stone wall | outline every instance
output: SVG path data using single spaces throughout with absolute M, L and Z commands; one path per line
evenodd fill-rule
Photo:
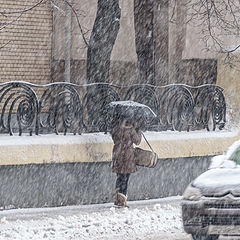
M 15 208 L 38 207 L 44 207 L 68 205 L 87 204 L 113 202 L 113 192 L 115 187 L 116 175 L 111 172 L 111 162 L 98 162 L 94 163 L 85 163 L 41 164 L 0 166 L 0 208 Z M 140 167 L 138 167 L 138 171 L 130 176 L 128 194 L 128 200 L 152 199 L 163 197 L 181 195 L 188 184 L 192 180 L 203 172 L 208 168 L 210 157 L 198 157 L 194 158 L 160 159 L 156 167 L 152 169 Z
M 111 155 L 113 144 L 109 134 L 95 134 L 83 134 L 79 136 L 48 136 L 44 135 L 36 136 L 23 136 L 19 137 L 15 136 L 2 136 L 2 142 L 0 146 L 0 208 L 33 207 L 55 206 L 66 205 L 112 202 L 115 185 L 116 175 L 112 173 L 111 166 Z M 165 133 L 145 134 L 151 145 L 158 155 L 159 159 L 156 167 L 151 169 L 147 168 L 139 167 L 137 172 L 131 175 L 128 194 L 129 200 L 151 199 L 170 196 L 181 195 L 188 184 L 196 177 L 208 168 L 212 156 L 223 153 L 231 144 L 239 138 L 239 130 L 231 132 L 225 132 Z M 144 149 L 150 149 L 143 140 L 140 146 Z

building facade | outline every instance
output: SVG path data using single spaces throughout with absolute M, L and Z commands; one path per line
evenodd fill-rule
M 86 83 L 86 70 L 87 48 L 83 38 L 83 34 L 88 42 L 97 12 L 97 1 L 89 0 L 69 1 L 70 6 L 63 1 L 41 2 L 35 0 L 29 1 L 19 1 L 1 0 L 0 3 L 6 13 L 0 15 L 1 26 L 0 39 L 0 81 L 26 81 L 41 84 L 66 81 L 79 84 Z M 171 21 L 172 11 L 171 1 L 163 0 L 159 1 L 152 1 L 152 33 L 150 34 L 153 39 L 154 49 L 154 85 L 164 85 L 172 83 L 182 83 L 192 85 L 200 85 L 206 83 L 216 83 L 217 69 L 217 54 L 213 52 L 204 52 L 204 43 L 200 40 L 199 30 L 190 25 L 186 25 L 186 10 L 183 3 L 178 1 L 175 12 L 175 21 Z M 120 28 L 111 56 L 110 82 L 121 85 L 132 83 L 139 83 L 140 76 L 138 58 L 136 51 L 134 17 L 134 0 L 120 0 L 121 13 Z M 147 4 L 150 0 L 144 0 Z
M 36 0 L 28 1 L 19 1 L 1 0 L 0 2 L 1 8 L 4 13 L 0 15 L 0 83 L 11 81 L 25 81 L 37 84 L 43 84 L 51 82 L 51 71 L 50 67 L 51 61 L 52 42 L 51 38 L 52 34 L 52 12 L 49 2 L 38 4 L 40 2 Z

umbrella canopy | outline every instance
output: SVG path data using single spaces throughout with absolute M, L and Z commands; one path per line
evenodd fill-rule
M 153 111 L 151 108 L 146 105 L 137 102 L 131 101 L 116 101 L 109 103 L 107 106 L 107 115 L 113 120 L 132 119 L 135 121 L 140 121 L 138 122 L 145 125 L 148 123 L 154 120 L 157 116 Z

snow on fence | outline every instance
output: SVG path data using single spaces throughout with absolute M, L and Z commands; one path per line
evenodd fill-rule
M 99 83 L 80 85 L 62 82 L 43 85 L 36 85 L 25 82 L 7 82 L 0 85 L 0 133 L 7 133 L 11 135 L 17 132 L 20 136 L 24 132 L 37 135 L 41 133 L 67 133 L 80 134 L 83 132 L 105 132 L 109 130 L 111 119 L 108 118 L 106 112 L 106 106 L 110 101 L 127 100 L 132 100 L 147 105 L 157 114 L 157 118 L 146 126 L 146 130 L 157 131 L 164 131 L 169 130 L 184 131 L 204 129 L 213 130 L 217 127 L 221 130 L 224 126 L 226 122 L 226 105 L 222 87 L 209 84 L 195 87 L 179 84 L 174 84 L 163 86 L 156 86 L 145 84 L 139 84 L 127 86 L 118 86 L 106 83 Z

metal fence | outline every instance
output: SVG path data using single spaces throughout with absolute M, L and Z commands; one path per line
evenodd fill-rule
M 49 133 L 64 134 L 71 133 L 76 134 L 80 134 L 84 132 L 107 132 L 110 127 L 109 120 L 106 114 L 106 106 L 110 101 L 125 100 L 133 100 L 149 106 L 157 115 L 156 120 L 146 126 L 146 130 L 157 131 L 164 131 L 168 130 L 185 131 L 205 129 L 209 130 L 222 129 L 226 122 L 226 105 L 222 87 L 209 84 L 195 87 L 179 84 L 175 84 L 164 86 L 145 85 L 145 84 L 125 86 L 118 86 L 105 83 L 97 83 L 93 84 L 79 85 L 68 83 L 55 83 L 44 85 L 36 85 L 25 82 L 7 82 L 0 85 L 0 133 L 17 134 L 21 135 L 25 132 L 31 134 Z

